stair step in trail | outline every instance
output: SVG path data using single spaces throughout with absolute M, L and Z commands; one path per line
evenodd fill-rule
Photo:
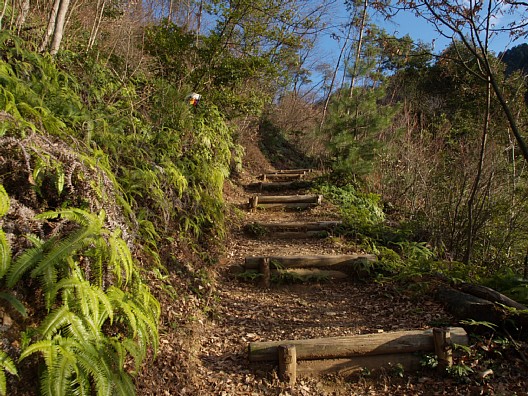
M 308 180 L 295 180 L 293 181 L 288 181 L 266 182 L 255 182 L 250 184 L 246 186 L 246 189 L 252 191 L 283 191 L 303 189 L 311 187 L 314 184 Z
M 351 373 L 365 367 L 372 369 L 398 364 L 411 369 L 418 364 L 413 352 L 434 352 L 436 343 L 431 332 L 415 331 L 406 332 L 320 339 L 289 340 L 270 342 L 255 342 L 248 345 L 249 361 L 273 360 L 278 362 L 280 378 L 291 385 L 295 384 L 297 375 L 316 375 L 326 373 Z M 296 238 L 305 239 L 327 235 L 341 226 L 343 222 L 328 219 L 320 221 L 308 221 L 309 216 L 305 215 L 302 221 L 283 221 L 287 209 L 309 210 L 321 205 L 324 197 L 318 194 L 290 194 L 294 191 L 309 187 L 311 183 L 303 178 L 313 173 L 310 169 L 270 171 L 260 176 L 260 182 L 250 184 L 247 189 L 261 192 L 248 198 L 248 210 L 253 213 L 266 212 L 272 209 L 283 209 L 279 211 L 271 211 L 274 215 L 271 221 L 256 221 L 246 224 L 246 230 L 258 237 L 271 237 L 284 240 Z M 343 254 L 307 254 L 306 255 L 276 254 L 252 255 L 244 258 L 243 271 L 255 271 L 260 279 L 259 286 L 269 289 L 273 273 L 294 275 L 304 279 L 318 279 L 337 280 L 347 278 L 353 274 L 361 276 L 369 273 L 370 268 L 377 262 L 377 256 L 370 254 L 357 253 Z M 455 328 L 442 335 L 444 341 L 452 335 L 458 343 L 467 344 L 467 335 L 463 329 Z M 283 195 L 273 195 L 263 193 L 282 191 Z M 364 352 L 361 348 L 370 349 Z
M 246 230 L 251 234 L 261 237 L 280 238 L 287 239 L 304 238 L 325 237 L 333 233 L 342 225 L 341 221 L 304 221 L 299 222 L 256 222 L 250 223 L 246 226 Z
M 253 210 L 260 208 L 282 208 L 301 209 L 305 209 L 320 205 L 321 205 L 323 197 L 322 195 L 308 194 L 303 195 L 255 195 L 249 198 L 248 207 Z
M 260 256 L 246 257 L 245 262 L 245 269 L 255 269 L 259 267 L 259 262 L 264 259 L 268 259 L 277 268 L 310 268 L 315 267 L 340 266 L 352 266 L 359 265 L 370 262 L 376 262 L 377 259 L 375 255 L 367 254 L 351 254 L 347 255 L 324 255 L 302 256 Z
M 434 338 L 434 332 L 425 331 L 432 320 L 442 320 L 444 313 L 434 302 L 428 301 L 421 307 L 401 296 L 394 296 L 390 288 L 367 280 L 379 265 L 376 255 L 360 252 L 340 237 L 339 232 L 343 226 L 337 209 L 321 195 L 308 191 L 319 171 L 305 169 L 268 171 L 254 178 L 234 195 L 237 205 L 244 208 L 245 225 L 234 230 L 235 238 L 229 240 L 218 286 L 219 314 L 215 324 L 207 333 L 208 354 L 203 356 L 205 375 L 219 372 L 229 376 L 231 382 L 221 382 L 227 389 L 236 384 L 244 384 L 250 374 L 255 381 L 267 382 L 266 372 L 276 370 L 283 382 L 271 384 L 264 394 L 281 394 L 275 386 L 283 390 L 301 377 L 315 389 L 321 378 L 309 379 L 328 373 L 348 375 L 366 368 L 373 371 L 382 369 L 389 370 L 400 364 L 406 371 L 418 364 L 414 350 L 427 353 L 438 350 L 438 357 L 451 341 L 465 344 L 463 329 L 453 328 Z M 371 346 L 366 354 L 361 348 Z M 227 391 L 226 394 L 246 394 Z

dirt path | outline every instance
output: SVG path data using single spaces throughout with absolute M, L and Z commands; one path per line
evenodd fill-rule
M 298 378 L 296 385 L 291 388 L 278 380 L 275 365 L 249 363 L 247 356 L 248 344 L 253 341 L 269 341 L 363 334 L 400 330 L 423 329 L 435 326 L 457 324 L 419 281 L 402 286 L 395 282 L 376 283 L 372 278 L 360 280 L 352 278 L 315 283 L 274 284 L 267 290 L 254 283 L 244 281 L 234 275 L 232 269 L 242 264 L 246 256 L 271 255 L 345 254 L 354 252 L 354 246 L 338 238 L 292 240 L 288 239 L 254 238 L 243 232 L 243 225 L 257 221 L 263 222 L 336 220 L 338 210 L 324 200 L 322 206 L 308 211 L 259 211 L 253 214 L 243 208 L 249 196 L 243 189 L 228 184 L 225 196 L 231 204 L 241 209 L 232 216 L 232 230 L 225 247 L 224 260 L 215 267 L 214 279 L 210 279 L 208 268 L 203 279 L 192 280 L 201 273 L 189 263 L 188 273 L 179 265 L 151 281 L 153 290 L 161 300 L 162 320 L 160 327 L 160 345 L 157 357 L 151 364 L 142 367 L 136 382 L 138 396 L 272 396 L 435 395 L 503 395 L 526 394 L 526 366 L 516 351 L 506 351 L 502 361 L 466 361 L 477 370 L 492 369 L 498 373 L 488 381 L 454 378 L 431 369 L 414 372 L 385 371 L 375 375 L 357 375 L 347 378 L 327 375 L 315 378 Z M 178 261 L 185 265 L 185 255 Z
M 204 325 L 199 358 L 201 362 L 197 375 L 203 384 L 205 395 L 344 395 L 359 394 L 358 384 L 345 382 L 336 378 L 300 379 L 292 389 L 278 381 L 273 365 L 261 364 L 250 364 L 247 359 L 248 342 L 350 335 L 395 330 L 428 328 L 431 323 L 445 321 L 448 316 L 436 302 L 422 299 L 418 300 L 403 294 L 391 286 L 385 286 L 371 281 L 362 281 L 351 279 L 318 283 L 288 284 L 276 284 L 266 290 L 251 282 L 245 282 L 233 275 L 232 268 L 241 265 L 246 256 L 265 255 L 343 254 L 354 252 L 354 248 L 333 238 L 317 239 L 273 239 L 268 237 L 257 239 L 248 236 L 241 227 L 233 234 L 226 253 L 227 258 L 218 269 L 216 310 L 214 314 L 214 320 Z M 272 211 L 260 210 L 254 213 L 245 210 L 242 223 L 261 222 L 308 221 L 335 220 L 337 211 L 329 204 L 325 203 L 320 207 L 305 211 Z M 250 195 L 235 195 L 236 204 L 242 207 Z

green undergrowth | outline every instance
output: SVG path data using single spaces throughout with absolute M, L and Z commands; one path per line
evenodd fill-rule
M 339 236 L 358 248 L 377 255 L 378 259 L 377 263 L 367 263 L 362 271 L 377 277 L 378 280 L 389 279 L 400 281 L 409 287 L 409 280 L 416 280 L 423 291 L 428 290 L 427 285 L 428 279 L 443 278 L 453 283 L 468 282 L 479 283 L 493 288 L 522 303 L 528 303 L 528 282 L 511 269 L 506 269 L 492 273 L 485 267 L 477 264 L 467 265 L 457 261 L 442 259 L 442 253 L 435 250 L 427 242 L 418 240 L 412 222 L 391 224 L 383 210 L 383 203 L 379 195 L 364 192 L 352 185 L 338 186 L 323 182 L 317 185 L 317 192 L 322 194 L 339 208 L 344 224 L 336 231 Z
M 0 33 L 0 119 L 0 157 L 6 160 L 0 164 L 0 227 L 0 300 L 16 315 L 28 314 L 28 318 L 20 320 L 12 333 L 18 332 L 17 348 L 1 353 L 0 394 L 5 394 L 18 371 L 39 370 L 41 394 L 134 394 L 133 376 L 145 360 L 153 358 L 157 349 L 160 308 L 144 279 L 157 276 L 162 284 L 169 270 L 176 268 L 192 280 L 191 290 L 209 287 L 203 267 L 212 262 L 225 234 L 223 184 L 232 167 L 236 166 L 242 149 L 233 142 L 233 132 L 218 109 L 206 101 L 195 109 L 186 102 L 187 88 L 178 90 L 161 79 L 139 74 L 133 76 L 120 74 L 118 64 L 104 64 L 93 56 L 63 51 L 55 58 L 35 53 L 21 40 L 4 31 Z M 184 245 L 190 262 L 181 262 L 175 251 Z M 168 283 L 163 289 L 172 290 Z
M 222 191 L 223 183 L 241 150 L 233 141 L 232 132 L 217 109 L 212 105 L 204 105 L 197 109 L 190 108 L 184 99 L 187 93 L 175 90 L 161 80 L 148 80 L 144 75 L 124 80 L 107 66 L 87 57 L 64 51 L 57 60 L 25 50 L 20 40 L 3 33 L 0 37 L 0 46 L 3 56 L 0 65 L 0 106 L 5 109 L 0 134 L 21 138 L 31 133 L 46 133 L 74 143 L 115 176 L 129 209 L 147 229 L 141 232 L 148 237 L 151 222 L 157 230 L 165 230 L 176 225 L 181 230 L 198 238 L 206 231 L 222 236 L 224 232 Z M 64 70 L 79 71 L 78 77 Z

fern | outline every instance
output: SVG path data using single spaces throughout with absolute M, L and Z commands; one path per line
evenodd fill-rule
M 25 307 L 21 301 L 11 294 L 7 292 L 1 291 L 0 292 L 0 299 L 2 299 L 10 303 L 13 308 L 21 315 L 24 317 L 27 317 L 27 311 Z
M 16 367 L 12 360 L 5 352 L 0 350 L 0 395 L 2 396 L 7 395 L 7 387 L 5 371 L 13 375 L 18 375 Z
M 24 274 L 26 272 L 36 265 L 40 261 L 43 259 L 44 255 L 43 247 L 45 243 L 41 241 L 36 237 L 30 235 L 26 237 L 35 245 L 33 248 L 28 249 L 21 254 L 10 267 L 7 277 L 7 287 L 12 288 L 19 281 Z
M 4 187 L 0 183 L 0 217 L 1 217 L 5 216 L 8 212 L 10 204 L 9 196 L 8 195 Z
M 4 277 L 4 275 L 8 272 L 11 262 L 11 249 L 8 242 L 4 232 L 0 228 L 0 279 Z
M 117 337 L 108 337 L 103 334 L 102 329 L 108 316 L 109 298 L 106 303 L 101 301 L 102 294 L 83 280 L 62 280 L 61 287 L 68 291 L 75 289 L 76 293 L 62 295 L 68 300 L 66 304 L 55 310 L 49 315 L 39 328 L 39 332 L 46 340 L 39 341 L 27 347 L 21 355 L 21 360 L 35 353 L 42 354 L 46 363 L 46 369 L 42 384 L 43 393 L 56 395 L 85 394 L 88 388 L 87 382 L 91 383 L 98 394 L 134 395 L 134 389 L 131 379 L 124 369 L 127 354 L 133 356 L 136 362 L 136 370 L 144 356 L 143 343 L 129 339 L 121 340 Z M 79 301 L 87 296 L 86 301 Z M 79 311 L 75 314 L 72 310 Z
M 0 279 L 3 278 L 9 269 L 11 262 L 11 249 L 9 245 L 8 241 L 4 232 L 0 228 Z M 4 187 L 0 183 L 0 218 L 4 216 L 8 213 L 10 204 L 9 197 Z
M 119 238 L 119 232 L 114 232 L 108 242 L 108 248 L 110 251 L 110 256 L 108 262 L 109 267 L 111 268 L 117 279 L 117 287 L 126 286 L 132 276 L 134 270 L 134 266 L 132 256 L 126 242 Z M 122 278 L 124 273 L 124 279 Z

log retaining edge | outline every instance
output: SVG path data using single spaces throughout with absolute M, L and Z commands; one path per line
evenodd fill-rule
M 297 360 L 336 359 L 363 356 L 395 354 L 419 352 L 435 352 L 432 328 L 428 330 L 416 330 L 349 336 L 299 340 L 292 340 L 265 342 L 251 342 L 248 347 L 248 354 L 250 362 L 269 361 L 278 361 L 278 345 L 295 345 Z M 453 344 L 468 345 L 468 336 L 463 328 L 453 327 L 449 329 Z

